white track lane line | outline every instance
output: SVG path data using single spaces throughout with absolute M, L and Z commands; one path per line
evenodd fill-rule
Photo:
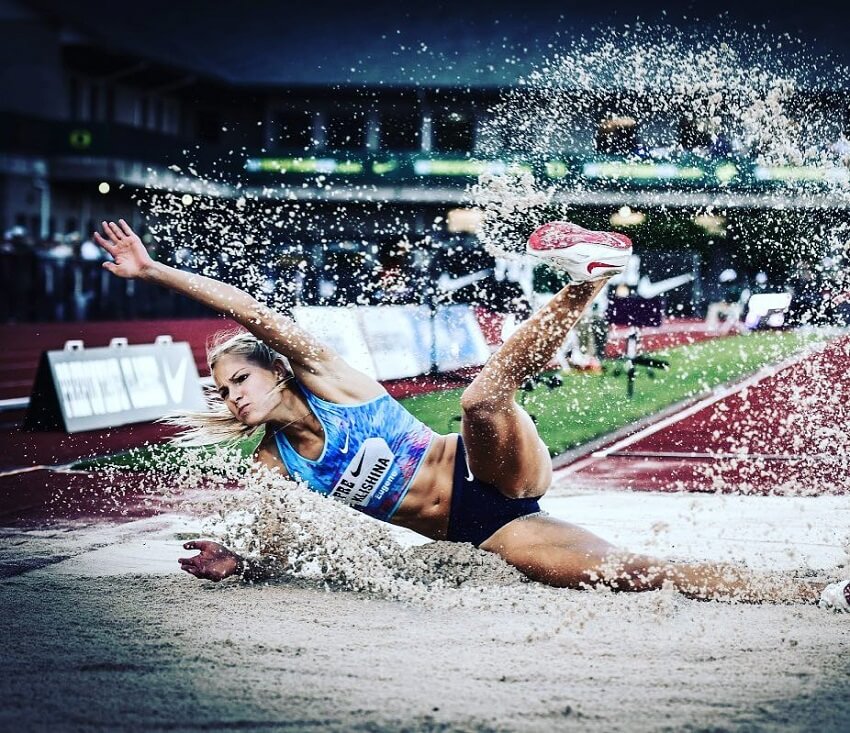
M 628 451 L 630 452 L 617 454 L 630 457 L 686 459 L 727 459 L 785 461 L 842 461 L 842 466 L 846 456 L 839 454 L 818 453 L 814 454 L 776 454 L 754 453 L 703 452 L 689 451 Z
M 34 465 L 36 466 L 23 467 L 0 471 L 0 478 L 4 478 L 31 472 L 46 470 L 52 470 L 50 466 L 44 465 Z
M 553 480 L 559 479 L 582 470 L 589 465 L 610 455 L 692 415 L 726 398 L 752 386 L 769 377 L 773 376 L 826 349 L 833 342 L 828 340 L 803 351 L 777 364 L 763 368 L 741 382 L 717 389 L 714 393 L 679 412 L 662 419 L 623 439 L 586 457 L 555 471 L 553 475 Z

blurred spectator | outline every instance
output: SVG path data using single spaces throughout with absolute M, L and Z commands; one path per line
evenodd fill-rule
M 761 271 L 756 274 L 754 284 L 752 288 L 752 293 L 755 294 L 770 292 L 771 288 L 767 273 Z
M 607 310 L 608 306 L 607 284 L 595 298 L 590 307 L 583 315 L 576 328 L 572 330 L 554 356 L 554 360 L 563 371 L 574 369 L 595 372 L 601 371 L 601 361 L 604 355 L 608 334 Z M 534 310 L 549 301 L 568 281 L 568 277 L 546 266 L 537 266 L 533 272 L 533 294 Z
M 837 141 L 830 146 L 830 151 L 836 155 L 840 163 L 847 165 L 850 161 L 850 142 L 842 132 Z
M 595 146 L 598 153 L 613 155 L 630 155 L 638 152 L 639 146 L 637 121 L 633 117 L 623 116 L 602 119 L 597 126 L 595 141 Z
M 266 283 L 264 289 L 270 293 L 270 302 L 274 302 L 278 308 L 288 313 L 292 307 L 304 303 L 307 284 L 305 273 L 307 265 L 300 250 L 282 252 L 273 262 L 273 266 L 267 276 Z
M 801 260 L 797 265 L 794 273 L 788 281 L 788 286 L 792 294 L 792 299 L 787 320 L 788 325 L 796 325 L 817 324 L 823 320 L 824 301 L 820 279 L 810 263 Z
M 709 330 L 727 333 L 740 324 L 745 306 L 750 296 L 750 292 L 745 283 L 741 282 L 736 271 L 730 267 L 720 272 L 719 279 L 721 300 L 713 302 L 709 305 L 706 317 L 706 328 Z
M 837 247 L 830 256 L 824 257 L 820 264 L 820 269 L 822 285 L 820 291 L 824 322 L 831 325 L 845 326 L 850 325 L 850 274 L 847 254 L 843 247 Z
M 208 315 L 208 311 L 191 301 L 138 281 L 118 281 L 101 268 L 101 264 L 106 255 L 92 241 L 81 241 L 79 234 L 61 235 L 49 240 L 34 241 L 21 226 L 6 231 L 0 245 L 0 322 L 57 321 L 99 319 L 118 319 L 140 317 Z
M 66 260 L 74 256 L 74 248 L 66 241 L 58 240 L 52 243 L 46 243 L 49 245 L 44 252 L 44 256 L 59 260 Z
M 608 339 L 608 325 L 607 314 L 609 303 L 608 291 L 609 287 L 607 283 L 592 302 L 590 307 L 579 324 L 579 339 L 583 349 L 587 355 L 594 358 L 599 362 L 603 359 Z
M 721 132 L 716 135 L 710 147 L 710 155 L 716 158 L 728 158 L 734 154 L 733 145 L 727 136 Z
M 595 298 L 590 307 L 583 315 L 576 327 L 570 334 L 574 340 L 570 345 L 570 336 L 562 347 L 569 367 L 594 373 L 602 373 L 602 363 L 608 338 L 608 328 L 607 313 L 609 301 L 607 293 L 607 284 Z
M 401 262 L 390 262 L 380 266 L 379 286 L 378 299 L 381 304 L 405 304 L 411 302 L 413 294 L 408 271 Z
M 402 241 L 386 244 L 379 249 L 378 260 L 378 286 L 376 294 L 377 301 L 381 304 L 408 304 L 416 301 L 416 295 L 414 285 L 413 267 L 410 254 L 412 247 L 408 241 Z

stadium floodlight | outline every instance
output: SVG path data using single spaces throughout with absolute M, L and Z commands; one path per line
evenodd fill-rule
M 194 201 L 193 196 L 187 193 L 181 197 L 181 202 L 184 207 L 189 207 Z
M 99 192 L 104 195 L 109 193 L 111 189 L 110 184 L 104 181 L 98 184 L 98 190 Z

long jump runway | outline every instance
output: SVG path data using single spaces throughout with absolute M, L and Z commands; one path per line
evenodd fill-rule
M 709 396 L 635 432 L 604 445 L 556 471 L 555 488 L 608 490 L 671 491 L 808 496 L 846 494 L 850 485 L 850 336 L 841 336 L 815 349 L 763 370 L 741 382 L 715 391 Z

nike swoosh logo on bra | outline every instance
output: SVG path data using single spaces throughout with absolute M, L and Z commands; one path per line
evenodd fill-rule
M 465 456 L 465 461 L 467 472 L 466 479 L 469 483 L 475 480 L 475 478 L 472 473 L 468 461 Z
M 351 477 L 358 477 L 362 469 L 363 464 L 365 456 L 365 452 L 361 455 L 357 468 L 351 471 Z
M 343 446 L 339 451 L 343 454 L 347 454 L 349 449 L 350 428 L 346 424 L 346 435 L 345 442 Z

